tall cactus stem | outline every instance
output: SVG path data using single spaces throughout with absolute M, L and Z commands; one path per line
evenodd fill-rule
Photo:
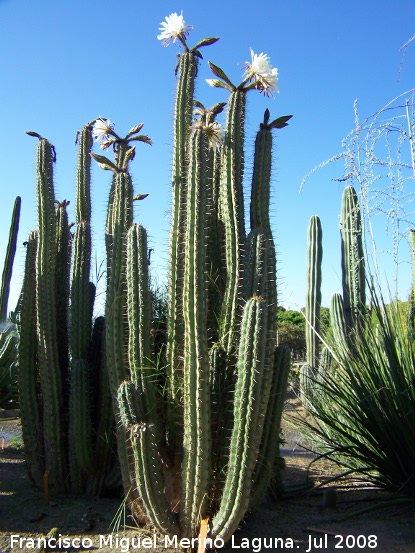
M 204 129 L 196 129 L 191 137 L 187 186 L 187 203 L 185 243 L 185 257 L 183 295 L 183 306 L 185 330 L 183 405 L 184 413 L 182 479 L 182 497 L 180 509 L 181 528 L 184 535 L 195 535 L 198 528 L 198 522 L 204 513 L 210 466 L 210 415 L 209 360 L 207 346 L 207 305 L 205 272 L 206 268 L 206 222 L 207 166 L 207 137 Z
M 49 470 L 49 482 L 61 490 L 66 488 L 66 469 L 67 457 L 64 450 L 62 410 L 63 401 L 62 388 L 62 381 L 59 364 L 58 345 L 56 331 L 56 225 L 55 202 L 53 180 L 53 164 L 55 155 L 53 146 L 46 139 L 40 138 L 37 153 L 37 194 L 39 233 L 36 266 L 36 282 L 38 353 L 39 357 L 40 377 L 43 399 L 43 417 L 45 448 L 45 470 Z
M 184 345 L 183 296 L 183 288 L 184 248 L 183 243 L 185 228 L 186 198 L 187 152 L 187 143 L 192 120 L 193 100 L 198 64 L 198 59 L 194 52 L 189 51 L 182 54 L 180 58 L 178 73 L 179 74 L 176 95 L 174 114 L 174 142 L 172 180 L 172 215 L 170 231 L 168 292 L 169 296 L 168 319 L 168 359 L 170 374 L 170 391 L 172 410 L 169 416 L 170 432 L 171 437 L 178 433 L 179 417 L 177 412 L 181 399 L 183 351 Z
M 39 394 L 36 323 L 36 299 L 35 295 L 36 285 L 36 259 L 38 235 L 37 231 L 33 231 L 28 235 L 24 275 L 22 290 L 22 296 L 20 322 L 19 361 L 20 365 L 18 375 L 20 407 L 23 440 L 25 445 L 24 452 L 29 474 L 35 483 L 41 482 L 44 471 L 43 432 L 41 420 L 41 413 L 38 401 Z
M 359 327 L 359 322 L 365 307 L 366 289 L 364 255 L 362 237 L 363 232 L 361 214 L 357 194 L 352 186 L 347 186 L 343 192 L 341 214 L 340 219 L 341 241 L 342 276 L 344 311 L 346 322 L 347 332 L 349 335 L 352 330 L 356 331 Z
M 0 321 L 4 321 L 7 317 L 7 312 L 10 289 L 10 285 L 12 274 L 13 265 L 16 249 L 21 207 L 21 199 L 18 195 L 15 200 L 12 216 L 8 242 L 4 264 L 1 284 L 0 297 Z
M 273 496 L 278 496 L 278 491 L 282 492 L 282 486 L 280 485 L 281 477 L 279 473 L 280 469 L 276 462 L 279 455 L 281 440 L 279 436 L 281 425 L 281 420 L 288 383 L 289 372 L 291 367 L 291 358 L 290 349 L 286 346 L 279 345 L 275 351 L 271 389 L 260 450 L 254 476 L 253 492 L 251 499 L 251 506 L 255 506 L 264 496 L 270 484 L 272 488 L 271 492 Z
M 306 308 L 305 312 L 306 320 L 306 341 L 307 363 L 316 369 L 319 363 L 320 325 L 321 297 L 321 290 L 322 272 L 321 267 L 323 254 L 322 239 L 322 231 L 320 219 L 316 216 L 312 216 L 309 221 L 308 232 L 307 266 L 306 271 L 307 276 L 306 299 Z
M 236 90 L 231 93 L 229 98 L 224 142 L 222 148 L 222 165 L 220 189 L 222 222 L 224 226 L 225 238 L 226 269 L 227 277 L 221 319 L 221 340 L 228 354 L 234 353 L 236 347 L 237 335 L 241 313 L 241 293 L 243 260 L 241 247 L 245 242 L 244 204 L 243 193 L 244 151 L 246 93 L 242 90 Z
M 267 308 L 263 301 L 256 297 L 248 300 L 244 307 L 241 325 L 241 334 L 238 352 L 237 377 L 234 400 L 234 424 L 232 432 L 226 478 L 219 509 L 212 521 L 211 536 L 228 540 L 236 529 L 245 513 L 249 504 L 252 482 L 252 476 L 256 461 L 262 432 L 260 421 L 263 417 L 260 412 L 262 379 L 264 375 L 264 361 L 267 339 L 265 331 L 267 323 Z

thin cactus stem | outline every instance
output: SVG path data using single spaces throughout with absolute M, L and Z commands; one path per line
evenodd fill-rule
M 195 535 L 200 517 L 204 515 L 210 465 L 210 401 L 209 378 L 209 360 L 207 346 L 207 305 L 205 272 L 206 268 L 206 240 L 205 236 L 206 222 L 207 167 L 207 137 L 204 129 L 198 129 L 193 132 L 190 145 L 187 187 L 187 203 L 185 243 L 185 257 L 183 297 L 185 331 L 183 403 L 184 415 L 183 457 L 182 468 L 182 497 L 180 509 L 181 527 L 184 535 Z
M 106 329 L 106 360 L 111 390 L 114 403 L 114 411 L 117 423 L 117 431 L 118 451 L 124 488 L 127 491 L 131 485 L 126 446 L 126 437 L 124 429 L 120 424 L 116 398 L 119 385 L 128 377 L 128 352 L 126 346 L 126 336 L 128 336 L 127 316 L 126 283 L 126 235 L 133 222 L 133 188 L 130 174 L 124 172 L 116 174 L 114 183 L 113 196 L 110 200 L 109 209 L 112 213 L 110 233 L 112 244 L 112 257 L 110 263 L 111 270 L 108 282 L 105 311 Z
M 174 114 L 174 141 L 172 183 L 172 217 L 170 231 L 168 292 L 169 296 L 168 317 L 168 331 L 167 352 L 170 377 L 170 391 L 169 436 L 175 441 L 177 446 L 180 439 L 180 411 L 182 380 L 184 337 L 183 303 L 183 284 L 184 250 L 183 241 L 185 229 L 186 194 L 187 154 L 187 144 L 192 118 L 194 90 L 198 64 L 198 59 L 194 52 L 186 51 L 180 56 L 179 71 Z
M 8 242 L 4 264 L 0 292 L 0 321 L 6 320 L 7 316 L 8 302 L 10 290 L 10 285 L 12 274 L 13 265 L 16 249 L 19 225 L 21 206 L 21 199 L 18 195 L 15 200 L 12 216 Z
M 90 126 L 86 125 L 79 134 L 76 199 L 76 215 L 77 223 L 74 236 L 74 253 L 72 271 L 71 302 L 71 385 L 70 396 L 71 400 L 70 421 L 71 440 L 75 445 L 75 457 L 71 458 L 71 470 L 73 478 L 78 466 L 83 471 L 91 472 L 93 461 L 93 446 L 91 424 L 90 372 L 87 358 L 90 344 L 92 328 L 92 313 L 90 277 L 91 263 L 91 194 L 90 190 L 91 180 L 91 168 L 92 130 Z
M 133 224 L 127 232 L 127 262 L 126 266 L 127 282 L 127 294 L 129 337 L 129 365 L 133 382 L 137 385 L 139 380 L 147 378 L 143 373 L 144 367 L 148 367 L 151 358 L 150 337 L 151 315 L 150 307 L 151 303 L 149 284 L 147 249 L 147 233 L 141 225 Z M 140 388 L 145 389 L 142 381 Z
M 243 194 L 244 148 L 244 134 L 246 99 L 246 93 L 242 90 L 236 90 L 230 94 L 228 106 L 224 143 L 222 147 L 222 165 L 220 189 L 222 222 L 224 226 L 225 238 L 226 267 L 227 277 L 221 319 L 221 340 L 228 354 L 234 353 L 237 340 L 237 331 L 241 314 L 241 299 L 242 269 L 243 260 L 241 246 L 245 241 L 244 205 Z
M 360 326 L 359 322 L 364 310 L 366 297 L 365 290 L 366 284 L 364 255 L 362 239 L 362 228 L 361 213 L 357 193 L 351 185 L 344 189 L 342 200 L 342 206 L 340 219 L 341 241 L 342 276 L 344 311 L 346 322 L 347 332 L 349 335 L 352 330 L 357 331 Z
M 63 388 L 63 393 L 64 409 L 67 408 L 69 396 L 69 371 L 68 334 L 69 312 L 70 280 L 71 238 L 68 220 L 67 206 L 70 204 L 65 200 L 57 204 L 56 214 L 57 218 L 57 229 L 56 274 L 56 315 L 58 323 L 56 328 L 58 344 L 59 363 Z
M 152 524 L 160 534 L 179 534 L 179 529 L 175 516 L 171 513 L 166 499 L 163 492 L 163 476 L 160 468 L 158 443 L 153 424 L 147 422 L 147 415 L 140 410 L 140 402 L 135 385 L 130 381 L 125 381 L 120 384 L 118 392 L 118 403 L 120 407 L 120 414 L 122 423 L 130 440 L 132 461 L 134 469 L 134 478 L 140 500 L 146 511 Z
M 343 355 L 347 355 L 349 352 L 348 345 L 349 341 L 349 337 L 347 333 L 347 326 L 344 307 L 344 303 L 341 294 L 336 293 L 331 297 L 330 314 L 331 324 L 333 331 L 334 340 Z
M 279 435 L 281 426 L 281 421 L 283 409 L 288 383 L 289 372 L 291 367 L 291 358 L 290 349 L 286 346 L 278 346 L 275 350 L 272 381 L 269 403 L 265 420 L 264 429 L 260 450 L 254 476 L 253 492 L 251 498 L 251 506 L 255 506 L 264 496 L 273 479 L 276 483 L 280 481 L 279 469 L 276 465 L 276 461 L 279 454 L 281 440 Z M 274 495 L 277 490 L 273 489 Z
M 41 415 L 38 400 L 39 393 L 37 351 L 36 314 L 36 299 L 35 295 L 36 285 L 36 259 L 38 235 L 36 230 L 29 234 L 26 247 L 26 255 L 24 276 L 22 288 L 22 296 L 20 320 L 19 358 L 20 364 L 18 375 L 20 408 L 23 440 L 25 445 L 24 452 L 29 474 L 35 483 L 40 483 L 44 472 L 43 431 L 41 421 Z
M 308 232 L 307 266 L 306 270 L 307 278 L 306 301 L 306 308 L 305 312 L 306 320 L 306 339 L 307 363 L 316 369 L 319 363 L 320 325 L 321 297 L 321 290 L 322 272 L 321 267 L 323 254 L 322 239 L 322 231 L 320 219 L 316 216 L 312 216 L 309 221 Z
M 53 164 L 55 155 L 53 146 L 46 139 L 40 138 L 37 153 L 37 193 L 39 232 L 36 267 L 36 282 L 38 353 L 39 357 L 40 377 L 43 399 L 43 417 L 45 448 L 45 470 L 49 470 L 49 482 L 59 489 L 66 489 L 66 456 L 64 448 L 62 409 L 63 404 L 62 381 L 59 364 L 59 357 L 56 330 L 56 295 L 55 291 L 56 279 L 56 225 L 55 202 L 53 182 Z
M 252 476 L 256 461 L 262 432 L 260 421 L 261 417 L 261 387 L 265 369 L 264 364 L 267 338 L 265 330 L 267 323 L 267 307 L 260 298 L 250 298 L 245 305 L 241 325 L 241 335 L 238 353 L 237 374 L 237 380 L 234 399 L 234 424 L 232 432 L 226 478 L 219 509 L 212 521 L 211 536 L 228 540 L 236 529 L 247 509 L 249 504 L 252 482 Z

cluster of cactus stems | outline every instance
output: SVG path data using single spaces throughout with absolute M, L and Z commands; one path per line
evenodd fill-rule
M 76 218 L 75 231 L 72 235 L 67 212 L 68 201 L 57 202 L 55 198 L 53 172 L 55 153 L 53 145 L 35 132 L 27 133 L 39 139 L 37 151 L 37 184 L 38 230 L 31 232 L 28 238 L 23 286 L 21 295 L 19 357 L 19 387 L 22 428 L 27 465 L 31 478 L 41 487 L 46 477 L 51 490 L 96 494 L 104 493 L 114 460 L 112 442 L 114 427 L 108 379 L 103 356 L 104 325 L 101 317 L 92 320 L 95 289 L 90 280 L 91 241 L 90 218 L 90 151 L 92 147 L 92 127 L 89 123 L 78 136 L 79 146 L 76 203 Z
M 354 339 L 362 329 L 362 320 L 366 311 L 366 285 L 365 266 L 363 246 L 363 234 L 361 212 L 356 191 L 352 186 L 348 186 L 343 190 L 340 220 L 342 281 L 343 294 L 336 293 L 331 297 L 330 315 L 333 338 L 337 348 L 346 356 L 353 353 L 353 347 Z M 307 363 L 302 366 L 300 373 L 300 389 L 302 400 L 305 406 L 311 405 L 306 398 L 316 393 L 324 379 L 324 375 L 329 371 L 333 364 L 333 358 L 329 350 L 325 345 L 319 353 L 321 339 L 320 330 L 321 276 L 322 248 L 322 233 L 320 219 L 314 216 L 310 218 L 308 233 L 307 281 L 307 295 L 306 310 L 307 328 L 306 332 L 307 344 Z
M 201 48 L 219 40 L 208 37 L 189 50 L 183 33 L 177 35 L 184 47 L 177 69 L 178 79 L 174 121 L 171 230 L 170 234 L 167 327 L 162 352 L 154 339 L 154 295 L 150 288 L 146 229 L 133 221 L 133 202 L 146 196 L 134 196 L 129 164 L 135 154 L 134 140 L 151 144 L 149 137 L 140 134 L 143 124 L 133 127 L 124 139 L 119 137 L 106 119 L 95 120 L 102 130 L 99 138 L 103 149 L 114 148 L 114 161 L 92 152 L 91 123 L 80 132 L 75 229 L 71 235 L 66 214 L 67 201 L 56 204 L 53 189 L 53 146 L 38 135 L 38 232 L 29 235 L 23 291 L 20 353 L 24 367 L 21 373 L 22 424 L 30 473 L 37 482 L 46 470 L 57 488 L 79 490 L 86 482 L 95 493 L 103 490 L 111 463 L 103 451 L 103 444 L 110 447 L 112 434 L 110 401 L 114 412 L 119 465 L 124 489 L 134 516 L 161 534 L 174 534 L 189 538 L 197 536 L 202 518 L 209 517 L 209 537 L 229 540 L 248 510 L 263 497 L 275 477 L 283 399 L 287 384 L 290 357 L 287 348 L 276 347 L 276 257 L 269 216 L 273 129 L 286 127 L 289 115 L 271 121 L 268 108 L 256 137 L 250 207 L 250 232 L 246 233 L 243 190 L 246 93 L 255 88 L 266 93 L 266 82 L 248 77 L 236 87 L 220 68 L 210 63 L 216 85 L 229 91 L 224 140 L 219 141 L 214 117 L 226 106 L 220 102 L 209 111 L 193 98 Z M 107 281 L 105 316 L 93 320 L 94 286 L 89 282 L 91 249 L 90 156 L 113 174 L 106 221 Z M 59 316 L 69 328 L 58 333 Z

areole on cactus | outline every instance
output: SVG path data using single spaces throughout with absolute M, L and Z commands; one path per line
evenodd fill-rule
M 256 136 L 250 207 L 250 230 L 246 232 L 243 193 L 246 101 L 248 92 L 255 89 L 268 97 L 277 87 L 277 73 L 266 55 L 252 53 L 241 84 L 235 87 L 223 71 L 211 62 L 210 67 L 217 78 L 209 84 L 229 90 L 224 136 L 215 118 L 226 106 L 222 101 L 208 111 L 193 97 L 201 49 L 215 43 L 218 38 L 205 38 L 189 49 L 186 38 L 191 28 L 180 15 L 172 14 L 161 25 L 159 38 L 165 46 L 178 41 L 184 47 L 177 68 L 177 89 L 174 117 L 171 226 L 169 249 L 167 329 L 162 348 L 166 355 L 157 356 L 154 347 L 153 291 L 150 286 L 146 230 L 133 221 L 133 202 L 147 194 L 134 195 L 130 167 L 137 142 L 152 143 L 149 137 L 141 134 L 143 124 L 136 125 L 121 139 L 110 120 L 101 117 L 86 126 L 79 136 L 80 151 L 75 233 L 70 241 L 73 246 L 70 313 L 72 322 L 69 355 L 70 393 L 62 386 L 53 302 L 41 315 L 46 292 L 55 295 L 56 215 L 52 177 L 53 147 L 39 136 L 39 235 L 33 235 L 27 261 L 27 280 L 45 288 L 36 294 L 36 306 L 28 288 L 25 293 L 25 309 L 35 311 L 39 322 L 32 344 L 44 361 L 42 382 L 43 406 L 34 401 L 33 369 L 22 394 L 26 411 L 41 420 L 41 407 L 49 418 L 56 409 L 70 408 L 69 429 L 65 418 L 52 428 L 44 422 L 45 444 L 27 431 L 32 453 L 28 460 L 32 473 L 39 475 L 46 469 L 57 486 L 66 487 L 68 479 L 76 490 L 99 464 L 102 476 L 111 464 L 96 457 L 100 442 L 91 445 L 93 433 L 101 431 L 110 400 L 114 414 L 121 479 L 133 516 L 163 534 L 176 534 L 190 539 L 197 536 L 202 518 L 209 518 L 209 537 L 229 540 L 248 510 L 262 498 L 276 472 L 281 414 L 290 360 L 287 350 L 276 348 L 276 256 L 269 216 L 273 130 L 285 127 L 291 115 L 271 120 L 268 108 Z M 112 175 L 106 222 L 107 284 L 104 316 L 92 322 L 93 291 L 89 282 L 91 242 L 90 225 L 89 156 Z M 100 363 L 95 363 L 91 351 L 96 329 L 100 331 Z M 104 150 L 114 149 L 114 159 L 90 151 L 93 139 Z M 90 393 L 85 384 L 92 372 L 99 381 L 98 391 Z M 92 427 L 91 410 L 99 404 L 101 413 Z M 48 466 L 43 466 L 35 452 L 45 449 Z M 67 449 L 68 431 L 76 447 Z M 21 345 L 22 355 L 31 355 L 26 345 Z M 27 324 L 22 331 L 31 334 Z

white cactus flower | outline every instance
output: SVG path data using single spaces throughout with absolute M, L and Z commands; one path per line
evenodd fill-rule
M 158 40 L 162 40 L 163 46 L 168 46 L 171 42 L 175 43 L 178 37 L 184 38 L 193 27 L 190 25 L 186 25 L 181 11 L 181 14 L 173 13 L 165 18 L 165 21 L 161 22 L 161 26 L 158 30 L 162 31 L 157 37 Z
M 270 62 L 269 56 L 263 53 L 256 55 L 252 49 L 250 49 L 252 61 L 247 63 L 246 61 L 244 79 L 255 82 L 255 87 L 263 92 L 267 95 L 272 95 L 270 89 L 278 92 L 277 85 L 277 80 L 278 72 L 277 68 L 273 68 Z
M 209 147 L 213 149 L 219 149 L 223 141 L 223 131 L 221 125 L 215 121 L 214 122 L 208 123 L 205 127 L 205 131 L 207 134 L 209 143 Z
M 114 125 L 110 121 L 109 119 L 98 118 L 95 122 L 93 126 L 92 135 L 95 142 L 100 143 L 101 149 L 105 149 L 109 146 L 105 143 L 109 140 L 112 129 Z

